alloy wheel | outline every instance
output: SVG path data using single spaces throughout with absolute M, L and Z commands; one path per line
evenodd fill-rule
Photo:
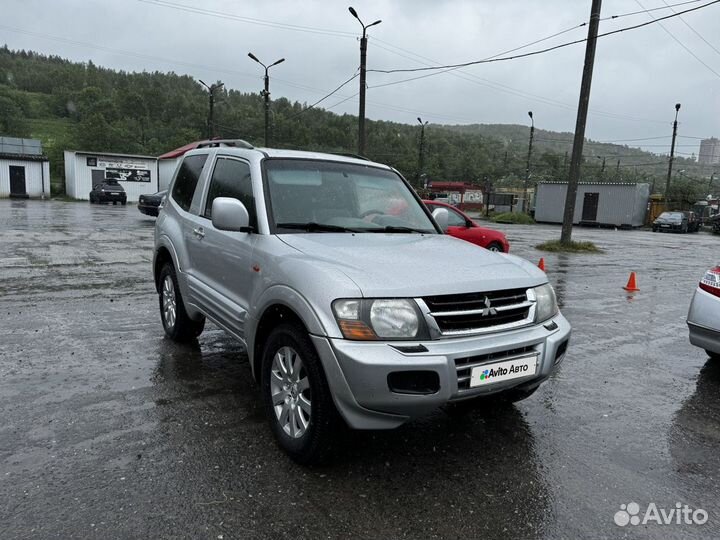
M 287 435 L 296 439 L 302 437 L 306 432 L 310 424 L 312 407 L 309 380 L 300 355 L 293 348 L 285 346 L 280 348 L 274 356 L 271 369 L 270 388 L 273 409 L 279 424 Z
M 176 298 L 174 284 L 170 275 L 167 275 L 163 281 L 162 294 L 163 317 L 168 328 L 173 328 L 176 321 Z

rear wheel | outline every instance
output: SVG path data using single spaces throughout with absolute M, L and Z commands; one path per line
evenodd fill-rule
M 188 342 L 194 340 L 202 333 L 205 323 L 204 317 L 196 321 L 190 318 L 185 309 L 178 285 L 175 270 L 171 264 L 167 262 L 161 271 L 160 278 L 159 304 L 163 326 L 168 337 L 177 342 Z
M 504 251 L 502 245 L 498 242 L 492 242 L 488 245 L 487 249 L 490 251 L 495 252 L 502 252 Z
M 341 424 L 318 355 L 305 330 L 291 324 L 282 324 L 272 331 L 264 347 L 261 376 L 263 400 L 272 431 L 280 447 L 295 461 L 302 464 L 322 463 L 332 449 L 337 430 Z
M 127 201 L 122 201 L 121 205 L 122 204 L 124 207 L 126 205 Z

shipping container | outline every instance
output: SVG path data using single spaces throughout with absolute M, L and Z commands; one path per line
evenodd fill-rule
M 592 183 L 580 182 L 578 188 L 573 223 L 582 225 L 599 226 L 612 226 L 625 228 L 640 227 L 644 225 L 648 205 L 650 186 L 646 183 Z M 535 220 L 544 223 L 562 223 L 568 182 L 538 182 L 535 210 Z

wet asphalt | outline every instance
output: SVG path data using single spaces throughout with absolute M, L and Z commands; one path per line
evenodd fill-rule
M 592 240 L 606 251 L 598 255 L 541 254 L 533 245 L 559 236 L 559 227 L 498 225 L 509 237 L 512 252 L 535 262 L 544 255 L 548 274 L 574 332 L 567 358 L 558 371 L 533 397 L 516 405 L 456 419 L 440 412 L 391 432 L 347 432 L 331 464 L 310 470 L 294 464 L 277 449 L 264 418 L 243 347 L 210 324 L 196 346 L 179 346 L 164 339 L 151 274 L 153 219 L 144 217 L 133 206 L 91 206 L 86 203 L 0 200 L 0 538 L 27 538 L 718 538 L 720 529 L 720 366 L 688 343 L 685 318 L 693 290 L 705 269 L 718 262 L 720 239 L 709 234 L 677 235 L 635 231 L 576 229 L 575 239 Z M 678 502 L 708 511 L 706 525 L 615 525 L 613 515 L 630 501 L 671 509 Z M 640 293 L 628 294 L 622 288 L 631 270 L 637 271 Z

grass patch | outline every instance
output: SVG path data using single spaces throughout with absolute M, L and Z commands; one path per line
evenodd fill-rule
M 594 243 L 587 241 L 572 241 L 568 244 L 563 244 L 558 240 L 552 240 L 536 245 L 535 248 L 541 250 L 551 252 L 587 253 L 603 253 L 603 250 L 597 247 Z
M 494 215 L 490 218 L 493 222 L 499 223 L 516 224 L 526 224 L 524 225 L 534 224 L 535 222 L 532 217 L 526 214 L 519 212 L 507 212 Z

